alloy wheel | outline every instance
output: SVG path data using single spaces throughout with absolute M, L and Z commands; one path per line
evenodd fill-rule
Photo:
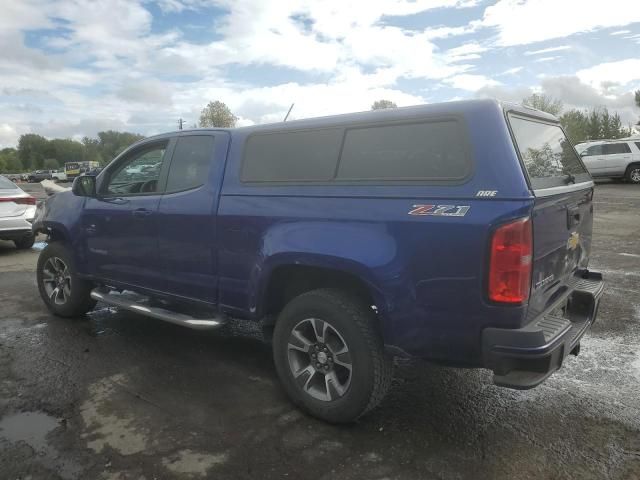
M 292 329 L 287 346 L 289 367 L 296 383 L 305 393 L 318 400 L 329 402 L 344 396 L 349 388 L 352 376 L 352 360 L 348 345 L 338 330 L 324 320 L 315 318 L 309 318 L 301 321 Z
M 64 305 L 70 297 L 71 293 L 71 275 L 68 267 L 64 261 L 58 257 L 50 257 L 45 263 L 43 267 L 42 276 L 44 289 L 51 302 L 60 305 Z

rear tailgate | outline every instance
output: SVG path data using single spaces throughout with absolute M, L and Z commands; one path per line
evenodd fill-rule
M 531 287 L 528 318 L 534 318 L 552 305 L 567 292 L 575 286 L 580 279 L 576 274 L 587 269 L 591 245 L 593 218 L 593 181 L 558 124 L 550 121 L 524 115 L 509 113 L 509 122 L 535 198 L 534 210 L 532 215 L 534 244 Z

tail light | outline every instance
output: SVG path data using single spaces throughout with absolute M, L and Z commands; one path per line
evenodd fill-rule
M 36 205 L 36 198 L 32 197 L 33 196 L 29 196 L 27 197 L 17 197 L 19 198 L 11 197 L 0 197 L 0 202 L 13 202 L 17 204 L 34 205 Z
M 500 226 L 493 234 L 491 245 L 488 290 L 490 300 L 503 303 L 518 304 L 525 303 L 529 296 L 532 265 L 532 226 L 531 221 L 528 217 Z

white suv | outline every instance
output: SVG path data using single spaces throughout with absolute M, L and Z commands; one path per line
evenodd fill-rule
M 640 184 L 640 138 L 632 140 L 623 139 L 615 140 L 605 140 L 581 143 L 575 146 L 590 174 L 595 177 L 623 178 L 632 183 Z

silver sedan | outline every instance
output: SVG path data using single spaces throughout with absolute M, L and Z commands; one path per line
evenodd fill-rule
M 32 224 L 36 211 L 36 199 L 25 192 L 9 179 L 0 175 L 0 239 L 5 240 L 12 240 L 18 249 L 23 249 L 32 248 L 34 241 L 34 237 L 32 231 Z

